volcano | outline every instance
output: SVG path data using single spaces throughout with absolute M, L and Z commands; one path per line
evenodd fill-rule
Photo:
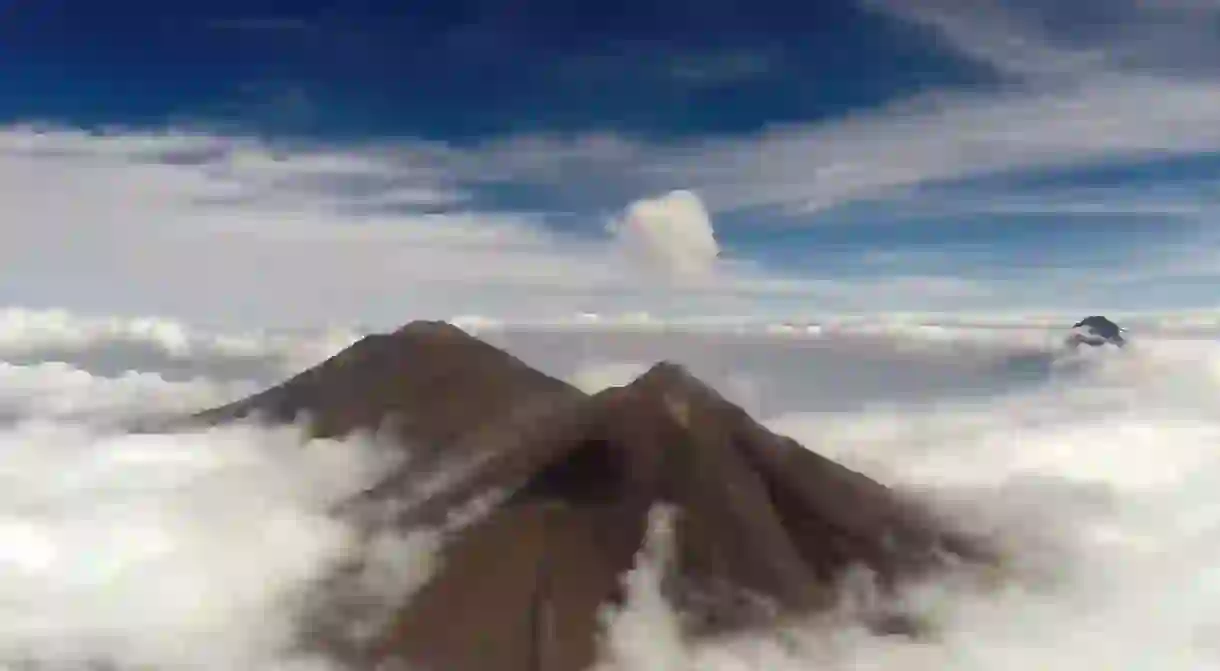
M 770 431 L 678 365 L 661 362 L 629 384 L 589 395 L 444 322 L 413 322 L 393 333 L 369 336 L 334 357 L 270 389 L 243 400 L 193 415 L 190 421 L 214 425 L 252 417 L 271 422 L 302 421 L 310 436 L 338 437 L 364 430 L 411 453 L 410 463 L 352 502 L 353 506 L 387 506 L 394 523 L 406 527 L 433 525 L 492 491 L 504 493 L 490 512 L 450 534 L 438 572 L 372 637 L 337 645 L 356 668 L 385 668 L 386 664 L 437 670 L 577 671 L 591 667 L 598 655 L 603 608 L 624 601 L 623 575 L 633 567 L 646 535 L 650 511 L 660 504 L 674 510 L 672 561 L 665 578 L 664 595 L 683 616 L 689 636 L 712 636 L 834 606 L 836 579 L 851 567 L 868 566 L 886 586 L 959 560 L 986 560 L 979 544 L 944 528 L 930 515 L 881 484 Z
M 1097 347 L 1109 344 L 1122 348 L 1126 345 L 1126 341 L 1122 334 L 1124 329 L 1104 316 L 1094 315 L 1085 318 L 1073 325 L 1073 330 L 1067 340 L 1069 346 L 1075 348 L 1082 344 Z

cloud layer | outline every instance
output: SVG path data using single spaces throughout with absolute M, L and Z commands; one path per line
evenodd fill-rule
M 925 489 L 947 512 L 989 531 L 1014 552 L 1007 581 L 990 591 L 934 582 L 909 595 L 910 606 L 926 617 L 938 636 L 921 642 L 870 635 L 853 627 L 795 623 L 782 636 L 752 635 L 693 647 L 674 635 L 675 616 L 656 586 L 665 552 L 664 524 L 628 579 L 628 608 L 613 616 L 605 670 L 662 664 L 674 669 L 850 669 L 876 665 L 923 669 L 1075 668 L 1099 660 L 1184 671 L 1214 666 L 1220 657 L 1212 636 L 1220 619 L 1212 574 L 1219 533 L 1214 512 L 1219 356 L 1213 343 L 1139 333 L 1139 345 L 1116 358 L 1100 354 L 1081 366 L 1041 371 L 1030 380 L 1004 364 L 1015 353 L 1045 352 L 1060 328 L 917 328 L 891 317 L 866 324 L 810 331 L 714 328 L 654 333 L 628 329 L 517 331 L 512 350 L 593 390 L 621 382 L 658 357 L 687 363 L 774 428 L 887 482 Z M 125 320 L 27 314 L 8 334 L 0 368 L 0 418 L 0 429 L 0 662 L 66 671 L 92 664 L 181 670 L 340 671 L 301 647 L 301 615 L 320 578 L 363 547 L 373 551 L 374 564 L 354 582 L 369 595 L 408 595 L 444 558 L 434 534 L 383 535 L 364 547 L 355 526 L 330 512 L 331 504 L 363 488 L 395 461 L 366 443 L 319 441 L 302 446 L 295 431 L 240 427 L 179 435 L 125 436 L 97 428 L 118 413 L 218 402 L 236 392 L 213 378 L 211 364 L 250 336 L 239 333 L 217 336 L 165 319 L 155 331 Z M 162 361 L 149 360 L 127 379 L 96 374 L 114 341 L 173 351 L 195 375 L 167 383 Z M 311 348 L 304 337 L 249 341 L 243 352 L 282 362 Z M 81 365 L 54 364 L 57 351 L 70 353 Z M 31 359 L 25 366 L 6 363 L 18 351 Z M 753 380 L 749 394 L 732 380 Z
M 962 295 L 951 280 L 893 277 L 856 282 L 799 276 L 770 269 L 752 259 L 724 254 L 701 194 L 679 190 L 616 205 L 610 232 L 598 225 L 599 215 L 577 214 L 583 224 L 574 228 L 555 227 L 547 216 L 526 211 L 484 210 L 467 204 L 471 186 L 461 168 L 433 158 L 431 150 L 319 147 L 276 147 L 244 138 L 194 133 L 87 133 L 16 126 L 0 133 L 0 191 L 7 208 L 0 258 L 12 280 L 0 288 L 0 304 L 180 316 L 204 323 L 262 326 L 392 324 L 413 317 L 473 314 L 524 319 L 570 315 L 580 311 L 724 314 L 789 309 L 794 303 L 841 311 L 924 297 L 934 303 Z
M 932 490 L 947 510 L 989 530 L 1015 550 L 1015 579 L 1003 590 L 980 592 L 935 583 L 911 595 L 912 606 L 929 617 L 940 635 L 927 642 L 873 637 L 855 629 L 794 626 L 781 640 L 763 634 L 693 647 L 670 635 L 674 615 L 654 587 L 656 552 L 642 558 L 629 581 L 629 609 L 615 617 L 605 662 L 612 668 L 667 663 L 673 668 L 849 669 L 876 665 L 921 669 L 995 669 L 1022 668 L 1079 668 L 1082 661 L 1139 659 L 1174 670 L 1205 668 L 1219 660 L 1211 635 L 1219 618 L 1211 575 L 1218 536 L 1214 508 L 1217 377 L 1220 355 L 1206 337 L 1177 339 L 1128 323 L 1139 343 L 1121 357 L 1092 356 L 1085 366 L 1026 370 L 1010 365 L 1050 351 L 1063 323 L 928 328 L 892 317 L 811 329 L 727 325 L 664 329 L 583 325 L 535 330 L 486 327 L 486 339 L 511 338 L 510 352 L 591 390 L 622 383 L 660 357 L 682 362 L 775 428 L 878 478 Z M 369 595 L 409 594 L 442 560 L 434 534 L 378 535 L 370 545 L 359 544 L 356 525 L 331 513 L 331 504 L 365 487 L 396 461 L 363 441 L 299 443 L 297 432 L 240 427 L 180 435 L 126 436 L 104 429 L 107 421 L 139 412 L 206 406 L 239 395 L 253 378 L 230 384 L 224 356 L 256 357 L 294 372 L 335 347 L 326 333 L 293 337 L 234 333 L 214 334 L 177 322 L 27 313 L 7 315 L 0 362 L 0 663 L 37 663 L 55 671 L 83 668 L 88 663 L 183 670 L 338 671 L 301 648 L 301 615 L 317 581 L 339 562 L 366 548 L 376 561 L 355 583 Z M 115 342 L 137 345 L 187 363 L 179 368 L 149 356 L 129 376 L 105 376 Z M 1150 623 L 1147 612 L 1173 614 Z M 1204 336 L 1217 334 L 1215 317 Z
M 0 135 L 0 172 L 8 215 L 0 261 L 17 282 L 7 285 L 0 300 L 169 314 L 270 323 L 304 319 L 311 324 L 340 308 L 334 318 L 344 323 L 393 314 L 448 314 L 484 311 L 517 299 L 522 313 L 543 308 L 547 299 L 609 293 L 638 294 L 650 289 L 610 239 L 562 239 L 530 216 L 457 209 L 439 215 L 392 208 L 459 200 L 433 169 L 381 161 L 375 153 L 355 151 L 276 151 L 260 144 L 221 137 L 123 134 L 98 138 L 73 132 L 12 129 Z M 686 257 L 656 257 L 674 263 Z

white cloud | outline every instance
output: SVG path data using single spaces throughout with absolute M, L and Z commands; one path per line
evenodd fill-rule
M 1214 626 L 1219 615 L 1212 576 L 1218 537 L 1214 502 L 1220 361 L 1214 344 L 1144 338 L 1128 355 L 1102 358 L 1078 374 L 1023 387 L 1005 380 L 1003 371 L 978 376 L 1018 349 L 1035 349 L 1047 334 L 1020 320 L 994 330 L 913 328 L 913 320 L 883 318 L 806 335 L 703 330 L 698 348 L 664 333 L 646 337 L 653 346 L 748 378 L 790 404 L 768 424 L 887 482 L 935 486 L 951 508 L 990 530 L 1015 551 L 1013 581 L 986 593 L 938 583 L 918 592 L 912 602 L 936 624 L 939 637 L 917 642 L 793 623 L 782 638 L 752 634 L 692 646 L 672 636 L 673 615 L 655 588 L 653 559 L 664 558 L 665 544 L 652 545 L 630 578 L 626 611 L 611 619 L 607 669 L 650 663 L 688 668 L 1078 669 L 1100 659 L 1119 669 L 1134 658 L 1143 668 L 1196 669 L 1215 666 Z M 25 424 L 0 427 L 0 663 L 42 663 L 44 669 L 78 669 L 88 662 L 120 668 L 296 670 L 328 668 L 296 648 L 301 599 L 335 563 L 356 548 L 354 528 L 329 513 L 331 504 L 366 486 L 387 464 L 362 442 L 299 444 L 296 433 L 239 427 L 179 436 L 122 436 L 89 431 L 58 412 L 81 402 L 102 416 L 146 408 L 148 403 L 210 402 L 198 394 L 213 378 L 186 385 L 156 383 L 157 368 L 141 368 L 136 380 L 103 379 L 59 366 L 0 367 L 0 408 L 34 394 L 47 402 L 16 406 Z M 201 365 L 247 335 L 239 332 L 212 342 L 197 328 L 164 320 L 144 322 L 26 314 L 25 347 L 60 347 L 74 324 L 98 339 L 162 342 Z M 374 537 L 375 566 L 356 581 L 366 595 L 407 593 L 435 569 L 436 537 Z M 576 376 L 594 388 L 628 379 L 634 362 L 611 363 L 643 335 L 631 326 L 627 341 L 570 335 L 596 364 Z M 863 401 L 856 410 L 826 409 L 852 393 Z M 1061 317 L 1049 321 L 1051 337 L 1064 325 Z M 903 388 L 920 393 L 898 402 Z M 1149 611 L 1174 615 L 1149 621 Z
M 199 669 L 330 669 L 303 651 L 300 627 L 311 590 L 332 568 L 364 549 L 358 526 L 331 513 L 334 505 L 382 478 L 398 457 L 364 442 L 303 441 L 296 430 L 237 427 L 176 435 L 126 435 L 105 429 L 111 422 L 168 410 L 183 412 L 221 402 L 251 390 L 230 388 L 211 379 L 204 356 L 202 375 L 192 382 L 166 383 L 155 368 L 143 368 L 121 377 L 102 377 L 59 363 L 24 366 L 0 365 L 0 509 L 0 664 L 64 670 L 90 667 Z M 398 535 L 400 572 L 377 576 L 381 595 L 408 589 L 426 575 L 435 546 L 424 535 Z M 30 332 L 29 347 L 56 347 Z M 390 537 L 375 534 L 373 552 Z
M 962 398 L 870 404 L 857 410 L 826 411 L 816 403 L 768 424 L 838 460 L 889 483 L 929 487 L 950 514 L 988 532 L 1008 553 L 1004 572 L 988 576 L 984 584 L 940 579 L 912 591 L 903 602 L 929 626 L 932 635 L 915 642 L 900 636 L 874 636 L 852 625 L 851 615 L 795 623 L 778 631 L 691 644 L 671 636 L 674 614 L 650 583 L 657 569 L 656 554 L 641 552 L 629 581 L 624 607 L 610 619 L 605 668 L 820 669 L 902 668 L 919 671 L 944 670 L 1073 669 L 1100 663 L 1111 668 L 1201 669 L 1217 663 L 1214 555 L 1219 537 L 1213 492 L 1220 465 L 1212 447 L 1220 434 L 1216 421 L 1217 352 L 1214 344 L 1155 341 L 1137 353 L 1096 359 L 1092 368 L 1024 388 L 1013 386 L 981 403 L 980 391 L 946 360 L 917 384 L 927 389 L 932 377 L 957 379 Z M 858 350 L 843 349 L 835 359 L 859 374 L 880 351 L 857 339 Z M 784 366 L 806 366 L 817 350 L 796 348 L 765 363 L 773 379 Z M 887 393 L 902 377 L 888 365 L 878 375 Z M 810 389 L 825 389 L 826 374 L 805 373 Z M 934 361 L 935 353 L 905 350 L 913 360 Z
M 595 183 L 602 191 L 659 192 L 682 188 L 697 191 L 713 214 L 742 208 L 777 206 L 815 212 L 858 199 L 884 198 L 912 187 L 991 174 L 1191 155 L 1220 150 L 1220 81 L 1212 66 L 1220 57 L 1220 46 L 1200 12 L 1217 12 L 1215 4 L 1085 0 L 1076 15 L 1054 0 L 1029 3 L 866 0 L 865 4 L 908 24 L 933 30 L 949 48 L 1002 74 L 1002 82 L 986 90 L 932 90 L 830 121 L 773 127 L 752 135 L 723 139 L 699 138 L 682 143 L 650 144 L 605 134 L 498 139 L 471 150 L 433 155 L 468 181 L 510 181 L 582 190 Z
M 1162 73 L 1067 65 L 1053 48 L 1040 69 L 1059 71 L 1062 76 L 1035 79 L 991 92 L 933 90 L 826 122 L 773 127 L 751 135 L 728 138 L 701 138 L 674 144 L 655 145 L 604 135 L 565 137 L 522 137 L 497 140 L 472 149 L 429 155 L 463 183 L 499 182 L 535 185 L 604 202 L 606 193 L 627 194 L 626 201 L 642 192 L 695 191 L 713 215 L 746 208 L 778 207 L 813 214 L 856 200 L 889 198 L 920 186 L 1003 173 L 1092 166 L 1203 154 L 1220 148 L 1220 81 L 1204 71 L 1170 77 Z M 1061 57 L 1076 63 L 1076 56 L 1068 54 Z
M 1075 77 L 1095 68 L 1105 60 L 1106 54 L 1101 51 L 1071 48 L 1052 43 L 1043 22 L 1030 19 L 1030 4 L 985 0 L 964 4 L 943 0 L 862 0 L 862 6 L 880 11 L 916 25 L 932 29 L 941 37 L 944 44 L 970 58 L 993 67 L 1001 74 L 1027 79 L 1061 79 Z M 1081 0 L 1097 6 L 1092 0 Z M 1034 11 L 1041 9 L 1033 2 Z M 1110 2 L 1111 7 L 1123 4 Z
M 1004 0 L 979 0 L 965 4 L 942 0 L 864 0 L 865 5 L 935 31 L 947 46 L 1006 75 L 1025 80 L 1082 79 L 1101 71 L 1157 71 L 1169 75 L 1181 69 L 1208 76 L 1212 74 L 1211 64 L 1220 53 L 1220 47 L 1211 24 L 1220 14 L 1220 4 L 1207 0 L 1080 0 L 1069 7 L 1053 0 L 1026 0 L 1017 3 Z
M 507 137 L 468 149 L 412 140 L 362 147 L 268 146 L 252 139 L 195 133 L 86 133 L 65 129 L 10 128 L 0 133 L 0 196 L 7 206 L 0 234 L 0 262 L 13 280 L 0 287 L 0 302 L 186 316 L 207 321 L 271 324 L 394 323 L 420 316 L 546 317 L 580 312 L 788 313 L 971 310 L 987 304 L 1056 305 L 1068 299 L 1093 306 L 1118 297 L 1111 281 L 1076 283 L 1069 298 L 1053 282 L 1066 281 L 1071 269 L 1020 278 L 956 264 L 904 264 L 904 249 L 883 250 L 891 263 L 864 268 L 870 276 L 846 278 L 812 265 L 787 275 L 737 256 L 711 221 L 734 209 L 772 206 L 804 211 L 807 222 L 831 221 L 812 216 L 857 199 L 892 199 L 893 217 L 938 210 L 917 187 L 990 174 L 1195 154 L 1220 149 L 1220 83 L 1199 73 L 1171 78 L 1158 71 L 1117 67 L 1101 38 L 1080 46 L 1040 32 L 1026 14 L 987 10 L 946 14 L 931 4 L 888 9 L 942 31 L 951 46 L 1002 69 L 1022 84 L 996 92 L 933 92 L 833 121 L 771 129 L 753 136 L 652 145 L 611 135 Z M 606 237 L 558 233 L 533 215 L 474 210 L 474 190 L 488 184 L 542 186 L 587 209 L 623 208 Z M 987 205 L 991 210 L 1202 217 L 1212 210 L 1162 194 L 1032 203 L 1010 197 Z M 1212 255 L 1199 254 L 1200 269 Z
M 662 158 L 663 169 L 698 187 L 716 209 L 730 209 L 755 206 L 783 206 L 815 211 L 858 199 L 882 197 L 904 188 L 1007 171 L 1066 167 L 1114 161 L 1186 155 L 1220 149 L 1220 85 L 1212 81 L 1101 74 L 1081 84 L 1030 93 L 931 95 L 825 124 L 775 129 L 750 138 L 706 142 L 675 152 L 673 158 Z
M 0 301 L 91 307 L 141 313 L 182 314 L 268 323 L 333 318 L 340 322 L 435 311 L 454 301 L 445 312 L 467 312 L 455 303 L 470 286 L 489 285 L 511 293 L 553 288 L 576 292 L 638 289 L 606 241 L 573 242 L 560 239 L 529 217 L 473 213 L 441 215 L 350 212 L 346 206 L 375 204 L 407 194 L 416 202 L 440 202 L 446 197 L 431 190 L 444 181 L 435 169 L 365 151 L 274 151 L 251 141 L 219 137 L 124 134 L 97 137 L 79 132 L 16 128 L 0 133 L 0 197 L 6 204 L 6 219 L 0 234 L 0 262 L 15 281 L 4 288 Z M 343 181 L 354 176 L 371 178 L 387 188 L 380 191 Z
M 925 91 L 916 97 L 852 115 L 841 121 L 774 129 L 751 138 L 684 147 L 662 167 L 715 196 L 708 200 L 718 209 L 774 204 L 815 211 L 859 198 L 884 197 L 902 188 L 1008 171 L 1033 170 L 1206 153 L 1220 148 L 1220 82 L 1212 67 L 1220 51 L 1208 18 L 1220 11 L 1220 5 L 1210 2 L 1163 3 L 1083 0 L 1075 14 L 1056 2 L 1009 3 L 993 0 L 965 4 L 930 0 L 866 0 L 864 4 L 903 21 L 933 29 L 953 51 L 994 68 L 1007 77 L 998 91 L 979 92 Z
M 682 191 L 629 204 L 612 232 L 582 236 L 554 231 L 533 215 L 481 212 L 462 208 L 464 175 L 436 157 L 435 148 L 273 148 L 248 139 L 196 134 L 89 134 L 51 129 L 12 128 L 0 132 L 0 197 L 7 209 L 0 235 L 0 262 L 11 280 L 0 286 L 0 305 L 24 305 L 139 314 L 163 314 L 213 325 L 310 326 L 394 325 L 411 318 L 466 314 L 521 318 L 570 315 L 579 311 L 723 314 L 758 310 L 773 300 L 829 309 L 859 309 L 877 300 L 942 301 L 953 278 L 888 278 L 884 287 L 875 283 L 785 276 L 739 258 L 722 258 L 710 218 L 697 195 Z M 405 191 L 417 193 L 416 202 L 438 202 L 456 193 L 444 215 L 370 208 Z M 906 286 L 897 299 L 893 286 Z
M 674 278 L 685 280 L 696 280 L 708 278 L 716 271 L 715 264 L 720 252 L 710 217 L 698 195 L 688 191 L 674 191 L 657 198 L 639 200 L 631 204 L 618 220 L 612 223 L 611 230 L 632 256 Z

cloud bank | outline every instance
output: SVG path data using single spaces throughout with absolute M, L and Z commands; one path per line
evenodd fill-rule
M 803 277 L 723 252 L 702 194 L 680 190 L 618 203 L 615 224 L 607 232 L 595 213 L 576 215 L 586 222 L 573 228 L 555 226 L 544 213 L 481 209 L 470 203 L 472 185 L 460 169 L 435 158 L 431 149 L 304 146 L 280 147 L 246 138 L 200 133 L 83 132 L 22 126 L 0 131 L 0 195 L 6 204 L 8 224 L 0 230 L 0 260 L 12 281 L 0 286 L 0 305 L 175 316 L 222 327 L 320 327 L 387 326 L 412 318 L 469 314 L 530 320 L 584 312 L 707 315 L 790 310 L 793 304 L 840 312 L 927 299 L 929 306 L 962 297 L 959 285 L 919 277 L 861 281 Z
M 313 586 L 334 567 L 365 553 L 364 528 L 331 512 L 334 505 L 378 480 L 399 458 L 365 442 L 316 441 L 303 445 L 296 429 L 229 428 L 172 435 L 128 435 L 113 431 L 110 423 L 164 411 L 183 412 L 229 399 L 249 389 L 211 379 L 205 346 L 181 354 L 195 360 L 196 377 L 168 383 L 157 368 L 147 366 L 113 378 L 51 360 L 22 365 L 0 362 L 0 509 L 0 666 L 64 670 L 100 667 L 215 670 L 220 668 L 321 670 L 334 667 L 302 647 L 302 627 Z M 424 531 L 402 535 L 374 534 L 374 547 L 398 542 L 398 573 L 370 572 L 381 594 L 408 589 L 428 570 L 435 546 Z M 29 333 L 28 348 L 54 345 Z
M 569 344 L 558 348 L 553 328 L 521 336 L 541 362 L 573 347 L 585 353 L 572 377 L 593 390 L 624 380 L 639 361 L 620 359 L 626 350 L 658 352 L 711 367 L 757 382 L 763 399 L 781 396 L 789 405 L 759 404 L 767 424 L 878 478 L 930 491 L 947 511 L 991 531 L 1016 552 L 1009 581 L 981 591 L 954 584 L 927 584 L 907 597 L 938 634 L 922 642 L 870 635 L 849 626 L 796 622 L 779 636 L 753 635 L 693 647 L 675 636 L 675 615 L 656 588 L 666 556 L 664 518 L 658 516 L 652 541 L 628 579 L 628 608 L 611 618 L 604 670 L 652 665 L 676 669 L 847 669 L 887 666 L 924 670 L 1076 669 L 1086 662 L 1190 670 L 1215 666 L 1220 657 L 1213 640 L 1220 617 L 1212 576 L 1218 537 L 1213 489 L 1220 470 L 1215 454 L 1219 355 L 1211 342 L 1141 334 L 1140 346 L 1120 357 L 1099 357 L 1073 374 L 1019 384 L 1006 370 L 987 367 L 1011 353 L 1015 327 L 922 329 L 892 318 L 839 330 L 772 332 L 704 328 L 690 341 L 631 328 L 592 342 L 580 330 L 561 335 Z M 299 443 L 295 431 L 242 427 L 168 436 L 122 436 L 63 415 L 72 406 L 93 420 L 158 404 L 210 404 L 227 395 L 206 366 L 242 334 L 208 335 L 192 326 L 178 325 L 180 352 L 200 373 L 177 383 L 158 379 L 165 371 L 149 364 L 135 371 L 139 385 L 49 361 L 0 367 L 0 415 L 17 419 L 0 429 L 0 662 L 68 671 L 94 664 L 192 670 L 340 671 L 300 646 L 303 606 L 321 576 L 360 547 L 356 526 L 330 513 L 331 504 L 374 481 L 393 460 L 361 441 Z M 409 594 L 443 559 L 434 536 L 379 536 L 368 546 L 378 560 L 359 581 L 368 594 Z M 141 339 L 135 323 L 109 318 L 110 325 L 71 345 L 78 351 L 97 350 L 99 342 Z M 9 351 L 47 351 L 64 343 L 33 328 L 8 340 Z M 303 344 L 285 339 L 260 344 L 268 359 L 294 357 Z M 98 322 L 66 314 L 59 324 Z M 42 402 L 24 403 L 32 389 Z
M 99 305 L 129 313 L 190 314 L 195 318 L 248 324 L 309 323 L 332 318 L 343 324 L 389 316 L 493 312 L 510 302 L 522 313 L 545 310 L 550 302 L 567 300 L 571 313 L 582 298 L 600 293 L 640 296 L 651 287 L 608 238 L 562 238 L 531 216 L 460 208 L 433 215 L 406 207 L 459 200 L 434 170 L 385 160 L 374 152 L 354 150 L 282 150 L 229 137 L 176 134 L 121 134 L 98 137 L 69 131 L 16 128 L 0 133 L 0 191 L 8 212 L 0 260 L 15 281 L 1 290 L 0 302 L 83 308 Z

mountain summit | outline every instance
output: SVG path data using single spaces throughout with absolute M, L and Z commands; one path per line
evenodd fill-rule
M 1068 339 L 1068 345 L 1074 348 L 1082 344 L 1096 347 L 1108 344 L 1112 344 L 1118 347 L 1126 346 L 1126 341 L 1122 334 L 1125 329 L 1103 316 L 1096 315 L 1087 317 L 1073 325 L 1073 330 Z
M 887 584 L 941 566 L 946 556 L 982 557 L 973 544 L 939 528 L 932 518 L 906 505 L 888 488 L 769 431 L 677 364 L 661 362 L 628 385 L 588 395 L 445 323 L 415 322 L 391 334 L 370 337 L 283 384 L 236 403 L 200 413 L 192 419 L 214 424 L 251 416 L 284 423 L 305 416 L 314 436 L 339 436 L 359 430 L 375 432 L 413 452 L 410 465 L 365 494 L 356 505 L 392 504 L 397 525 L 432 525 L 491 492 L 506 492 L 492 511 L 452 534 L 437 574 L 396 612 L 383 631 L 342 651 L 362 669 L 394 661 L 445 671 L 579 671 L 597 659 L 602 607 L 623 602 L 622 576 L 633 566 L 645 540 L 650 511 L 662 504 L 676 512 L 665 596 L 684 616 L 689 635 L 707 635 L 762 624 L 777 615 L 808 613 L 833 606 L 835 579 L 851 566 L 868 566 Z M 450 474 L 437 487 L 436 472 Z

